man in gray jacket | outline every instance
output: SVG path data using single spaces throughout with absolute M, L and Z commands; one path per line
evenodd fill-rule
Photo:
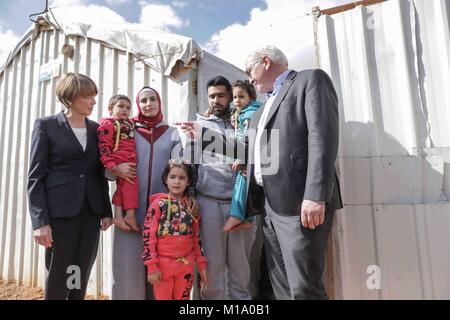
M 256 212 L 265 212 L 263 227 L 265 241 L 266 257 L 272 285 L 277 299 L 327 299 L 327 294 L 321 279 L 324 269 L 324 256 L 327 239 L 331 229 L 335 210 L 342 208 L 339 185 L 335 170 L 335 161 L 337 156 L 339 131 L 338 124 L 338 101 L 332 82 L 326 73 L 318 69 L 298 72 L 289 69 L 286 57 L 277 47 L 267 46 L 258 49 L 248 56 L 246 63 L 246 70 L 252 82 L 260 92 L 269 95 L 265 105 L 256 112 L 250 121 L 249 130 L 255 132 L 253 136 L 249 134 L 247 176 L 249 191 L 247 207 Z
M 220 75 L 207 82 L 207 89 L 209 109 L 209 117 L 198 115 L 197 121 L 203 128 L 202 144 L 195 148 L 196 152 L 194 163 L 198 164 L 197 200 L 200 206 L 201 222 L 201 238 L 208 264 L 208 274 L 209 282 L 207 287 L 202 289 L 201 295 L 203 299 L 226 299 L 247 300 L 252 299 L 249 290 L 250 275 L 249 256 L 255 237 L 256 228 L 241 230 L 225 233 L 223 228 L 229 216 L 235 176 L 231 168 L 234 159 L 225 155 L 222 144 L 216 145 L 223 135 L 233 139 L 234 131 L 230 121 L 230 103 L 232 99 L 232 89 L 229 81 Z

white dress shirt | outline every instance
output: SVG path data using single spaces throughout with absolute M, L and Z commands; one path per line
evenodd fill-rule
M 264 109 L 258 124 L 255 142 L 254 151 L 254 174 L 257 185 L 263 186 L 262 174 L 261 161 L 261 139 L 267 120 L 268 115 L 273 105 L 275 98 L 282 86 L 283 82 L 287 77 L 291 71 L 290 69 L 287 69 L 275 80 L 272 92 L 268 94 L 268 99 L 264 105 Z
M 261 153 L 260 149 L 261 145 L 261 137 L 264 131 L 264 129 L 267 119 L 269 113 L 275 99 L 275 96 L 272 96 L 266 101 L 262 115 L 258 124 L 255 142 L 254 151 L 254 172 L 256 183 L 261 186 L 263 185 L 262 177 L 261 160 L 261 156 L 260 158 Z

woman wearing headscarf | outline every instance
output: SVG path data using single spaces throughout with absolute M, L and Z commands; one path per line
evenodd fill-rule
M 132 178 L 137 175 L 139 187 L 138 206 L 136 213 L 138 224 L 142 228 L 149 204 L 149 197 L 153 194 L 168 191 L 160 179 L 165 166 L 169 159 L 181 157 L 182 149 L 177 129 L 169 126 L 164 122 L 161 107 L 161 100 L 157 91 L 145 85 L 138 93 L 136 99 L 139 114 L 134 118 L 136 135 L 137 166 L 133 164 L 123 164 L 116 167 L 112 172 L 115 176 Z M 112 300 L 141 300 L 152 298 L 152 290 L 147 284 L 145 267 L 142 261 L 143 243 L 142 233 L 125 231 L 115 226 L 113 238 L 112 285 Z

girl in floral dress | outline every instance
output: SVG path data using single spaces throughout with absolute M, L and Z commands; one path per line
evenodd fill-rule
M 206 258 L 203 252 L 199 235 L 199 229 L 200 217 L 198 207 L 194 198 L 188 195 L 188 186 L 195 186 L 195 167 L 186 162 L 171 159 L 167 165 L 162 175 L 163 183 L 168 187 L 169 193 L 157 193 L 150 197 L 150 206 L 145 219 L 143 231 L 144 250 L 142 257 L 147 268 L 147 281 L 153 285 L 154 295 L 157 300 L 189 300 L 194 278 L 194 266 L 197 265 L 201 278 L 201 286 L 207 285 Z

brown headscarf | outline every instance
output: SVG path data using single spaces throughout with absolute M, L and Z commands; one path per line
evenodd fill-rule
M 163 116 L 161 108 L 161 101 L 159 93 L 154 89 L 148 86 L 144 86 L 138 93 L 136 97 L 136 101 L 138 109 L 138 115 L 133 118 L 136 125 L 137 132 L 141 134 L 149 143 L 153 143 L 168 129 L 168 125 L 165 124 L 159 125 L 163 120 Z M 158 113 L 153 117 L 148 117 L 143 114 L 141 110 L 139 97 L 146 91 L 153 92 L 156 96 L 158 103 Z

